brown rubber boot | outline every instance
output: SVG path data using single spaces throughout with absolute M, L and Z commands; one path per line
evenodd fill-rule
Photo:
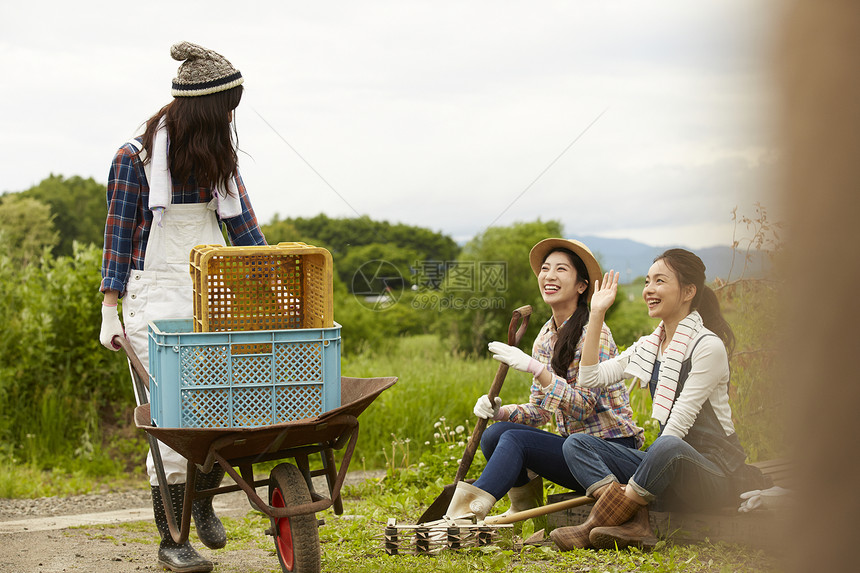
M 632 546 L 641 549 L 652 549 L 659 542 L 652 530 L 647 506 L 642 506 L 631 520 L 621 525 L 596 527 L 590 531 L 589 539 L 593 547 L 597 549 L 620 549 Z
M 604 526 L 611 526 L 623 524 L 632 518 L 634 514 L 641 506 L 625 496 L 622 486 L 616 482 L 612 482 L 601 495 L 593 507 L 586 521 L 580 525 L 559 528 L 552 531 L 550 537 L 561 551 L 567 551 L 575 548 L 587 548 L 591 546 L 589 535 L 593 528 Z

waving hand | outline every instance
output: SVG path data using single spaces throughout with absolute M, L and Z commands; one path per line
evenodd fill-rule
M 596 281 L 591 302 L 591 312 L 605 313 L 615 300 L 617 293 L 619 276 L 619 272 L 609 271 L 604 276 L 603 281 Z

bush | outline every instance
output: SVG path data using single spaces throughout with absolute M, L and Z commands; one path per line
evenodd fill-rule
M 777 298 L 775 293 L 776 283 L 754 280 L 741 280 L 717 289 L 724 313 L 731 326 L 736 337 L 736 348 L 730 360 L 731 372 L 730 400 L 736 431 L 749 456 L 751 461 L 770 459 L 783 454 L 786 450 L 783 413 L 786 404 L 785 395 L 778 386 L 775 360 L 778 348 L 783 346 L 775 323 Z
M 109 423 L 124 417 L 133 404 L 126 361 L 121 354 L 108 352 L 98 342 L 101 297 L 99 293 L 101 249 L 93 246 L 83 247 L 76 244 L 72 257 L 53 257 L 47 250 L 38 262 L 22 267 L 7 257 L 0 257 L 0 314 L 4 323 L 0 333 L 0 409 L 4 414 L 0 422 L 0 439 L 6 445 L 7 455 L 46 467 L 57 464 L 74 465 L 73 459 L 94 461 L 102 454 L 100 425 L 104 414 Z

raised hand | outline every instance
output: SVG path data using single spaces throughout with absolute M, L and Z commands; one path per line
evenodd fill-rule
M 605 313 L 613 303 L 616 297 L 618 287 L 619 273 L 611 270 L 604 275 L 603 281 L 595 281 L 594 290 L 591 301 L 591 312 Z

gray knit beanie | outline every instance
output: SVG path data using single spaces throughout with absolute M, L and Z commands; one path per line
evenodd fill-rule
M 171 50 L 171 55 L 173 59 L 184 62 L 178 68 L 177 77 L 173 79 L 171 94 L 175 97 L 186 97 L 207 95 L 237 87 L 243 83 L 243 78 L 240 72 L 232 66 L 230 62 L 218 53 L 189 42 L 183 42 L 172 45 Z

